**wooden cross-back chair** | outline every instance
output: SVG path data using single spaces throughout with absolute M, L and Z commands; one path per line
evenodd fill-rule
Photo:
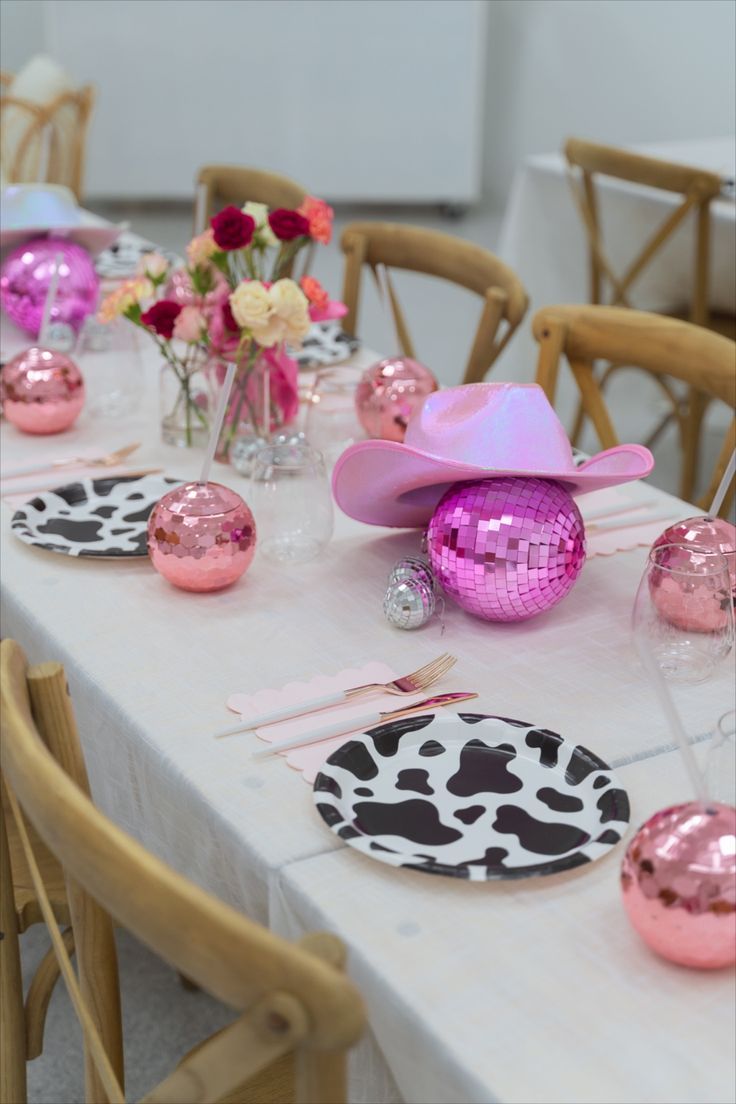
M 343 300 L 349 309 L 343 321 L 343 329 L 354 337 L 357 331 L 362 274 L 365 267 L 372 271 L 381 295 L 384 287 L 391 310 L 400 350 L 404 356 L 415 358 L 414 347 L 391 279 L 390 268 L 401 269 L 438 277 L 468 289 L 482 298 L 483 304 L 480 319 L 466 367 L 463 382 L 470 383 L 482 380 L 523 319 L 529 301 L 522 283 L 512 270 L 486 249 L 443 232 L 400 224 L 367 221 L 350 223 L 343 231 L 341 245 L 345 258 Z
M 2 95 L 0 99 L 0 128 L 6 133 L 19 131 L 10 160 L 3 168 L 7 183 L 41 182 L 66 186 L 72 190 L 78 201 L 82 198 L 85 152 L 88 128 L 94 104 L 94 90 L 92 86 L 85 86 L 77 90 L 63 91 L 47 104 L 41 104 L 8 95 L 6 91 L 12 79 L 10 74 L 2 74 Z M 11 124 L 11 113 L 15 113 Z
M 721 193 L 723 182 L 718 174 L 571 137 L 566 143 L 564 150 L 568 165 L 572 191 L 589 242 L 590 304 L 633 307 L 632 293 L 636 282 L 682 223 L 691 213 L 695 220 L 695 245 L 693 257 L 692 290 L 690 300 L 662 312 L 714 330 L 730 338 L 736 338 L 736 304 L 734 313 L 713 312 L 709 303 L 709 271 L 711 228 L 710 204 Z M 600 177 L 611 177 L 679 195 L 680 201 L 650 236 L 622 274 L 616 272 L 606 253 L 601 226 L 598 181 Z M 652 445 L 669 423 L 676 421 L 683 455 L 680 497 L 691 499 L 696 481 L 700 433 L 707 402 L 703 393 L 689 390 L 685 399 L 661 377 L 655 377 L 658 387 L 663 391 L 670 409 L 651 434 L 647 444 Z M 630 365 L 625 361 L 605 367 L 600 378 L 604 387 L 613 372 Z M 571 436 L 576 444 L 583 424 L 583 411 L 579 408 Z
M 207 226 L 212 215 L 225 206 L 231 204 L 241 208 L 246 201 L 264 203 L 271 208 L 281 208 L 294 209 L 300 206 L 308 193 L 301 185 L 282 175 L 268 171 L 239 166 L 212 164 L 201 167 L 197 177 L 197 199 L 196 203 L 194 233 L 198 234 Z
M 342 972 L 343 944 L 327 933 L 308 936 L 295 946 L 271 933 L 174 872 L 103 816 L 74 778 L 79 776 L 81 754 L 64 672 L 58 663 L 29 669 L 19 644 L 7 639 L 0 644 L 0 671 L 2 678 L 2 775 L 7 798 L 58 962 L 84 1035 L 87 1102 L 123 1102 L 123 1063 L 116 989 L 107 1003 L 101 1002 L 97 984 L 107 975 L 114 952 L 112 921 L 118 922 L 188 978 L 234 1010 L 234 1022 L 195 1048 L 144 1100 L 153 1104 L 189 1104 L 282 1101 L 289 1098 L 305 1104 L 336 1104 L 345 1100 L 345 1053 L 361 1034 L 364 1016 L 360 997 Z M 3 1104 L 18 1104 L 25 1099 L 25 1044 L 15 915 L 4 898 L 0 947 L 2 974 L 1 1081 Z M 69 940 L 58 928 L 34 854 L 30 833 L 36 832 L 60 863 L 65 875 L 78 965 L 77 976 L 69 959 Z M 288 1072 L 288 1056 L 293 1055 L 295 1094 L 273 1095 L 274 1080 Z M 3 885 L 7 883 L 9 858 L 2 842 Z
M 707 396 L 724 402 L 732 413 L 736 405 L 736 343 L 723 336 L 686 322 L 660 315 L 621 308 L 578 305 L 548 306 L 537 312 L 532 321 L 533 334 L 540 346 L 536 382 L 543 387 L 550 401 L 554 404 L 561 358 L 567 359 L 579 392 L 584 412 L 593 424 L 603 449 L 619 444 L 594 367 L 597 359 L 644 368 L 657 377 L 677 379 Z M 700 508 L 707 510 L 725 472 L 736 442 L 736 417 L 732 417 L 708 489 L 696 502 Z M 725 517 L 733 494 L 733 480 L 720 512 Z

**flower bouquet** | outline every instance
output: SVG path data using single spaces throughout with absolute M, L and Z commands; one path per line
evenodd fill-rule
M 210 419 L 227 364 L 235 362 L 237 369 L 217 456 L 226 461 L 240 434 L 268 437 L 275 427 L 289 425 L 298 412 L 297 365 L 288 352 L 299 348 L 312 323 L 341 317 L 347 308 L 331 299 L 315 278 L 304 275 L 298 283 L 290 276 L 297 254 L 312 242 L 330 242 L 333 211 L 324 201 L 308 196 L 297 210 L 270 209 L 264 204 L 249 202 L 241 209 L 230 205 L 213 217 L 209 228 L 188 243 L 186 268 L 172 268 L 163 256 L 152 252 L 142 257 L 136 277 L 121 284 L 101 303 L 100 319 L 106 323 L 122 316 L 151 335 L 160 350 L 166 369 L 163 379 L 167 390 L 173 388 L 173 402 L 166 401 L 162 423 L 164 441 L 187 446 L 206 442 Z

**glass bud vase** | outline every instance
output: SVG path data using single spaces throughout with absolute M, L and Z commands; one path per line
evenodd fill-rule
M 176 367 L 166 362 L 162 365 L 160 376 L 161 435 L 164 444 L 184 448 L 205 446 L 209 436 L 211 420 L 214 413 L 219 387 L 206 357 L 202 355 L 195 358 L 185 368 L 182 364 Z
M 259 449 L 269 442 L 274 434 L 286 426 L 295 416 L 298 409 L 298 396 L 294 385 L 295 404 L 291 402 L 291 386 L 283 373 L 290 370 L 292 362 L 285 358 L 279 359 L 269 352 L 264 351 L 240 367 L 234 380 L 216 456 L 221 462 L 229 463 L 242 475 L 249 476 L 254 458 Z

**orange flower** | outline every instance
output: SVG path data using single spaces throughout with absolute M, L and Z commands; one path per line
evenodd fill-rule
M 154 293 L 153 285 L 147 277 L 138 276 L 132 279 L 125 280 L 104 299 L 99 309 L 98 320 L 107 324 L 126 312 L 129 308 L 145 299 L 151 298 Z
M 328 294 L 316 278 L 309 276 L 304 276 L 300 281 L 300 285 L 310 304 L 319 308 L 323 309 L 327 307 L 329 300 Z
M 314 240 L 327 245 L 331 240 L 334 211 L 325 201 L 308 195 L 297 210 L 309 221 L 310 235 Z

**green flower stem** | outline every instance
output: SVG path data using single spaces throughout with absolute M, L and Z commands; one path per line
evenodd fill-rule
M 260 346 L 252 342 L 243 373 L 239 371 L 237 376 L 238 398 L 233 417 L 229 422 L 223 434 L 223 446 L 219 453 L 227 460 L 230 450 L 237 434 L 243 405 L 247 405 L 253 424 L 257 429 L 257 424 L 252 406 L 246 394 L 248 383 L 260 351 Z M 240 345 L 237 352 L 240 353 Z

